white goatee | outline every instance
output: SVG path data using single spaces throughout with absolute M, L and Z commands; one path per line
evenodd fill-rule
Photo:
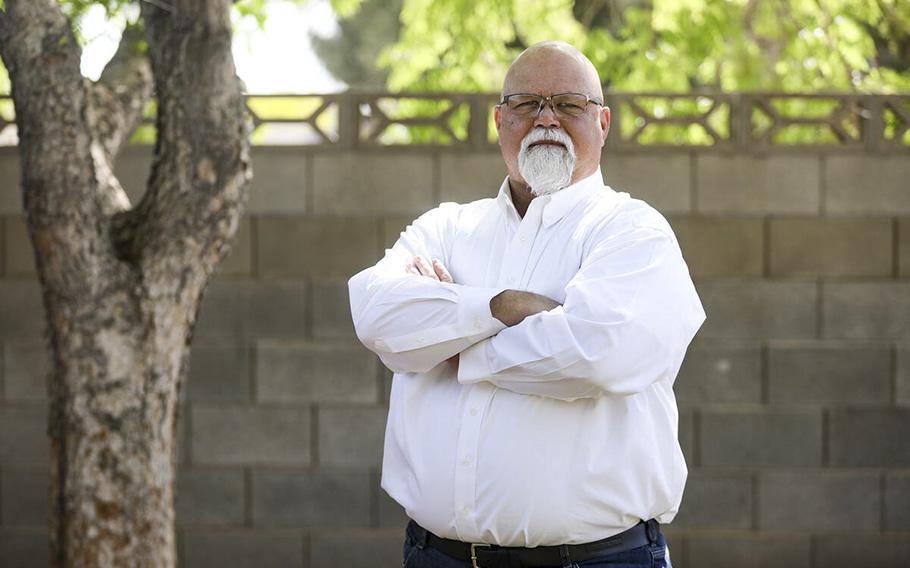
M 524 179 L 530 186 L 532 194 L 539 196 L 553 193 L 562 189 L 570 184 L 576 160 L 574 145 L 570 137 L 562 129 L 537 127 L 531 130 L 522 141 L 518 157 L 519 171 Z M 530 145 L 543 140 L 559 142 L 564 146 L 552 144 L 544 144 Z

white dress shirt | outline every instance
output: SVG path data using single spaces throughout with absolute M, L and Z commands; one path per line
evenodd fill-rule
M 384 447 L 381 485 L 417 523 L 439 536 L 466 541 L 525 547 L 592 542 L 619 533 L 645 518 L 670 523 L 679 508 L 688 471 L 677 438 L 678 413 L 672 387 L 687 347 L 706 317 L 671 227 L 661 214 L 646 203 L 605 186 L 600 171 L 554 194 L 535 198 L 522 219 L 514 208 L 506 178 L 497 196 L 466 204 L 444 203 L 415 220 L 375 266 L 362 271 L 348 281 L 356 336 L 394 372 Z M 505 288 L 543 294 L 563 305 L 508 327 L 492 316 L 488 302 Z M 406 265 L 417 254 L 442 260 L 456 284 L 406 273 Z M 459 366 L 446 360 L 460 352 Z

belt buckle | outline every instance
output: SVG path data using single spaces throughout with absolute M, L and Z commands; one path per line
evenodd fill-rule
M 483 547 L 490 548 L 491 546 L 490 544 L 482 543 L 471 543 L 470 547 L 471 561 L 472 568 L 484 568 L 477 565 L 476 547 Z

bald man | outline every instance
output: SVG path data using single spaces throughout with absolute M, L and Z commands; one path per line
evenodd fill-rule
M 681 501 L 687 470 L 677 439 L 678 413 L 672 388 L 687 347 L 706 317 L 672 229 L 664 217 L 646 203 L 603 184 L 599 161 L 611 120 L 595 68 L 585 56 L 567 43 L 545 42 L 530 47 L 510 66 L 494 116 L 507 175 L 495 197 L 464 204 L 444 203 L 416 218 L 379 262 L 349 280 L 352 315 L 358 338 L 394 372 L 383 456 L 381 486 L 411 517 L 405 532 L 402 563 L 406 568 L 527 567 L 670 567 L 669 551 L 659 525 L 673 520 Z

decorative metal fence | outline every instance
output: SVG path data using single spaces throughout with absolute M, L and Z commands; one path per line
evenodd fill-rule
M 834 93 L 826 94 L 746 93 L 699 92 L 682 94 L 608 92 L 605 103 L 611 108 L 612 122 L 608 145 L 618 147 L 659 148 L 689 146 L 724 149 L 761 149 L 803 147 L 841 148 L 868 151 L 907 151 L 910 147 L 910 94 L 884 95 Z M 247 105 L 253 125 L 253 143 L 260 145 L 306 145 L 347 149 L 375 147 L 438 146 L 483 149 L 497 142 L 491 113 L 499 95 L 487 93 L 388 93 L 348 92 L 335 94 L 289 95 L 247 95 Z M 0 145 L 16 145 L 14 109 L 9 96 L 0 96 Z M 149 104 L 144 120 L 133 139 L 133 143 L 151 143 L 154 139 L 154 103 Z

